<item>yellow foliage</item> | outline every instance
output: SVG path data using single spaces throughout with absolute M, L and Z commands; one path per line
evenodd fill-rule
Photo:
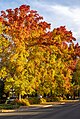
M 18 72 L 22 72 L 24 69 L 25 68 L 21 65 L 17 67 L 16 70 Z
M 0 34 L 2 34 L 3 28 L 2 27 L 2 23 L 0 21 Z
M 0 71 L 0 78 L 5 78 L 7 74 L 6 67 L 2 67 L 2 69 Z

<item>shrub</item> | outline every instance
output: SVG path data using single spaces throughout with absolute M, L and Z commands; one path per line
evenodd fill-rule
M 47 102 L 46 101 L 46 99 L 42 98 L 34 97 L 30 97 L 29 100 L 30 104 L 39 104 Z
M 40 104 L 47 102 L 46 101 L 46 99 L 42 98 L 40 98 Z
M 39 104 L 40 103 L 40 99 L 36 97 L 31 97 L 29 98 L 28 99 L 30 104 Z
M 52 96 L 47 98 L 46 99 L 47 102 L 51 102 L 60 101 L 62 99 L 60 97 L 56 97 Z
M 27 106 L 31 105 L 30 104 L 28 100 L 29 99 L 22 99 L 21 101 L 22 105 Z
M 23 99 L 19 100 L 17 99 L 13 101 L 12 104 L 15 104 L 21 106 L 29 106 L 30 104 L 28 100 L 29 99 Z

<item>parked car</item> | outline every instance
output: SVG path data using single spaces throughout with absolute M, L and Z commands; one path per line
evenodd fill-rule
M 11 98 L 8 97 L 6 101 L 7 104 L 9 104 L 15 100 L 17 98 L 15 97 L 9 97 Z

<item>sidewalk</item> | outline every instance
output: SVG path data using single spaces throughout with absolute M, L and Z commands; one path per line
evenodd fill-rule
M 47 102 L 43 104 L 38 104 L 27 106 L 21 106 L 17 109 L 13 109 L 9 110 L 4 109 L 0 110 L 0 112 L 19 112 L 24 111 L 33 110 L 41 108 L 45 108 L 50 107 L 57 105 L 61 105 L 59 104 L 63 105 L 67 103 L 70 103 L 79 102 L 79 100 L 66 100 L 68 101 L 64 100 L 66 101 L 54 102 Z

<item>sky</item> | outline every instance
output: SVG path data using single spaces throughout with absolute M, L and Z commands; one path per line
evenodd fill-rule
M 62 26 L 66 26 L 66 29 L 70 31 L 72 31 L 73 35 L 77 40 L 78 43 L 80 43 L 80 0 L 0 0 L 0 11 L 3 10 L 9 9 L 9 8 L 13 9 L 22 5 L 23 4 L 29 5 L 30 6 L 32 10 L 37 10 L 40 16 L 43 16 L 44 20 L 49 23 L 51 23 L 51 29 L 52 29 Z

